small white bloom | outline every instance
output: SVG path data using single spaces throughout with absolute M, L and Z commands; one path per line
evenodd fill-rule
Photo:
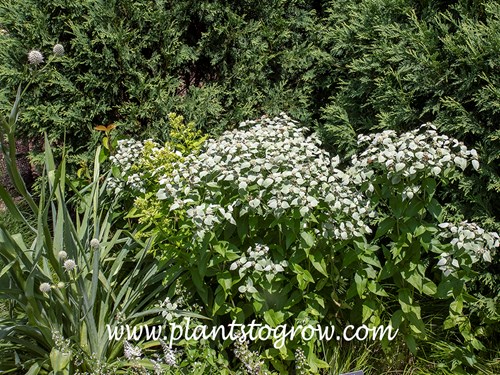
M 41 52 L 37 50 L 31 50 L 28 54 L 28 62 L 33 65 L 37 65 L 41 64 L 44 60 L 44 58 Z
M 70 272 L 76 268 L 76 264 L 74 260 L 70 259 L 69 259 L 65 261 L 63 266 L 66 271 L 69 272 Z
M 140 348 L 132 346 L 128 341 L 124 341 L 124 354 L 125 358 L 129 360 L 138 359 L 142 356 L 142 352 Z
M 47 293 L 51 291 L 51 285 L 49 283 L 45 282 L 41 284 L 40 283 L 39 290 L 43 293 Z
M 60 251 L 58 254 L 58 258 L 61 260 L 65 260 L 67 257 L 67 253 L 64 251 Z

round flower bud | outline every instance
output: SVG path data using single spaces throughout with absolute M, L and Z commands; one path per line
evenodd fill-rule
M 47 293 L 51 291 L 51 285 L 49 283 L 45 282 L 41 284 L 40 285 L 39 290 L 44 293 Z
M 74 260 L 70 259 L 69 259 L 65 261 L 63 266 L 68 273 L 76 268 L 76 264 Z
M 61 260 L 65 260 L 67 257 L 67 253 L 64 251 L 60 251 L 58 254 L 58 258 Z
M 93 249 L 97 249 L 100 245 L 100 243 L 98 239 L 95 238 L 90 241 L 90 245 Z
M 28 62 L 33 65 L 37 65 L 41 64 L 44 60 L 44 58 L 41 52 L 37 50 L 33 50 L 29 52 L 28 57 Z
M 65 283 L 64 282 L 60 282 L 57 284 L 57 288 L 59 289 L 63 289 L 65 287 Z
M 59 44 L 55 44 L 53 48 L 53 52 L 55 56 L 63 56 L 63 55 L 65 51 L 63 45 Z

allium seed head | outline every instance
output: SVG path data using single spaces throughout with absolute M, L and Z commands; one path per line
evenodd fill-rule
M 53 48 L 53 52 L 55 56 L 63 56 L 63 55 L 65 51 L 63 45 L 59 44 L 55 44 Z
M 37 50 L 33 50 L 29 52 L 28 57 L 28 62 L 33 65 L 37 65 L 41 64 L 44 60 L 44 58 L 41 52 Z

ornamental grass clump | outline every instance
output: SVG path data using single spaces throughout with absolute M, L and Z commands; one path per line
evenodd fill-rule
M 136 325 L 153 323 L 158 316 L 158 310 L 153 311 L 156 301 L 164 297 L 169 278 L 175 276 L 165 274 L 169 263 L 156 261 L 149 255 L 152 238 L 146 243 L 138 241 L 133 235 L 113 226 L 113 216 L 121 212 L 117 203 L 103 204 L 106 194 L 106 177 L 100 174 L 99 147 L 94 160 L 94 174 L 90 184 L 76 194 L 76 207 L 80 202 L 84 207 L 83 212 L 75 212 L 66 195 L 66 186 L 70 183 L 66 173 L 66 154 L 57 166 L 47 136 L 44 145 L 44 180 L 36 197 L 29 192 L 16 164 L 15 133 L 22 91 L 20 86 L 11 115 L 7 120 L 0 119 L 0 151 L 17 192 L 29 205 L 28 213 L 21 211 L 9 191 L 0 184 L 0 198 L 5 204 L 10 215 L 26 225 L 29 235 L 13 232 L 0 223 L 0 299 L 8 301 L 9 311 L 0 318 L 0 330 L 2 338 L 0 372 L 31 374 L 97 374 L 126 373 L 132 364 L 127 356 L 131 353 L 121 336 L 113 338 L 108 334 L 124 324 Z M 156 366 L 166 373 L 168 366 L 147 360 L 139 363 L 142 374 Z M 142 342 L 135 342 L 136 346 L 142 346 Z

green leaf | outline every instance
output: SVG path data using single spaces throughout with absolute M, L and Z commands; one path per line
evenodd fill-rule
M 425 191 L 428 195 L 432 197 L 435 192 L 437 184 L 435 179 L 431 177 L 427 177 L 422 183 L 422 186 Z
M 62 352 L 54 348 L 51 350 L 50 357 L 51 365 L 53 369 L 56 373 L 61 372 L 65 374 L 69 374 L 68 369 L 68 365 L 71 359 L 71 354 Z
M 39 362 L 35 362 L 30 368 L 26 374 L 27 375 L 35 375 L 39 374 L 40 370 L 41 370 L 41 366 Z
M 9 122 L 10 130 L 11 134 L 13 134 L 15 130 L 15 126 L 18 120 L 20 103 L 22 91 L 21 90 L 21 84 L 19 84 L 14 104 L 11 110 L 11 112 L 9 116 Z
M 408 334 L 404 336 L 405 341 L 409 349 L 412 354 L 416 355 L 417 351 L 417 345 L 414 336 L 410 334 Z
M 387 297 L 389 296 L 382 286 L 376 282 L 372 280 L 370 280 L 367 285 L 368 285 L 368 290 L 373 293 L 380 296 Z
M 367 299 L 363 302 L 362 307 L 362 323 L 365 323 L 373 314 L 377 309 L 377 304 L 374 300 L 368 299 Z
M 427 209 L 428 211 L 436 220 L 441 221 L 442 208 L 438 201 L 437 200 L 433 198 L 427 205 Z
M 247 220 L 243 220 L 245 219 L 243 218 L 237 221 L 237 228 L 238 236 L 243 242 L 247 236 L 248 232 L 249 228 L 248 230 Z
M 309 254 L 309 259 L 314 268 L 319 271 L 323 275 L 328 277 L 329 276 L 327 271 L 326 264 L 323 254 L 317 251 L 313 252 L 315 253 Z
M 403 311 L 399 309 L 392 315 L 391 320 L 391 325 L 396 329 L 400 327 L 401 323 L 405 320 Z
M 269 326 L 274 327 L 278 326 L 279 325 L 285 321 L 285 316 L 284 312 L 280 311 L 275 311 L 271 309 L 264 312 L 264 319 Z
M 305 250 L 306 254 L 308 254 L 310 249 L 314 246 L 315 241 L 315 237 L 312 233 L 306 232 L 302 232 L 300 233 L 301 239 L 301 245 L 304 250 Z
M 217 279 L 218 283 L 222 286 L 223 290 L 227 293 L 230 291 L 233 285 L 232 275 L 229 271 L 225 271 L 222 273 L 217 274 Z
M 314 279 L 308 270 L 303 269 L 301 266 L 295 263 L 291 266 L 296 274 L 298 285 L 301 290 L 305 290 L 308 284 L 315 281 L 314 280 Z
M 424 294 L 431 296 L 435 296 L 437 293 L 437 287 L 435 283 L 429 280 L 423 284 L 423 288 L 422 290 Z
M 408 217 L 413 217 L 417 215 L 425 206 L 423 201 L 414 199 L 412 199 L 409 204 L 406 210 L 405 211 L 405 216 Z
M 388 217 L 378 224 L 378 225 L 375 237 L 375 239 L 377 239 L 385 235 L 390 229 L 394 228 L 394 227 L 396 223 L 396 219 L 392 217 Z
M 411 311 L 412 305 L 412 300 L 410 296 L 410 292 L 408 288 L 403 288 L 399 290 L 398 295 L 399 302 L 403 311 L 403 312 L 408 313 Z
M 343 259 L 343 264 L 342 262 L 343 267 L 347 267 L 348 266 L 354 262 L 358 260 L 358 255 L 354 250 L 350 249 L 345 249 Z
M 393 216 L 397 219 L 401 218 L 403 212 L 404 204 L 399 196 L 391 196 L 389 200 L 390 207 L 393 213 Z
M 402 273 L 403 278 L 419 291 L 422 292 L 423 288 L 423 279 L 416 269 L 410 271 L 406 270 L 403 270 Z
M 362 276 L 356 272 L 354 279 L 356 287 L 357 292 L 359 297 L 362 297 L 365 290 L 366 290 L 367 284 L 367 280 L 366 276 Z

